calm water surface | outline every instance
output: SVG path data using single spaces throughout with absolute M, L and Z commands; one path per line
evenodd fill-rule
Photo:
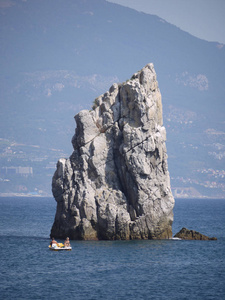
M 0 234 L 1 238 L 0 253 L 0 295 L 1 299 L 52 299 L 56 298 L 79 299 L 169 299 L 225 299 L 225 200 L 177 200 L 174 211 L 173 234 L 177 232 L 183 227 L 199 231 L 204 234 L 217 237 L 218 241 L 176 241 L 172 240 L 154 241 L 109 241 L 93 242 L 71 241 L 73 250 L 69 252 L 52 252 L 48 250 L 50 230 L 54 219 L 56 205 L 53 198 L 0 198 Z

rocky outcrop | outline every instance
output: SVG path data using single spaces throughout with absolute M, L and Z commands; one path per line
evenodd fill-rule
M 196 231 L 187 229 L 187 228 L 184 227 L 173 237 L 178 238 L 184 240 L 217 240 L 217 238 L 213 237 L 211 237 L 211 238 Z
M 140 71 L 133 75 L 131 79 L 122 84 L 113 84 L 109 91 L 95 99 L 92 110 L 83 110 L 75 116 L 77 126 L 72 142 L 74 151 L 69 159 L 59 159 L 52 183 L 52 189 L 57 205 L 55 219 L 50 235 L 61 239 L 68 236 L 72 239 L 94 240 L 101 239 L 163 239 L 172 237 L 172 228 L 174 199 L 171 192 L 169 174 L 167 165 L 166 140 L 166 131 L 163 126 L 161 96 L 159 89 L 153 64 L 149 64 Z

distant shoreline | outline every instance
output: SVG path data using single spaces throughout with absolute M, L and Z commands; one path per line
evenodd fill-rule
M 19 197 L 17 198 L 22 197 L 29 197 L 44 198 L 49 197 L 53 198 L 53 195 L 49 194 L 42 194 L 44 195 L 36 194 L 31 194 L 15 193 L 0 193 L 0 197 Z
M 43 198 L 54 198 L 53 195 L 49 194 L 42 195 L 36 194 L 32 194 L 14 193 L 0 193 L 0 198 L 18 197 L 19 198 L 23 197 L 30 198 L 28 197 Z M 202 196 L 200 197 L 175 197 L 174 196 L 175 200 L 180 200 L 180 199 L 184 200 L 199 199 L 206 199 L 204 200 L 210 199 L 221 200 L 225 200 L 225 197 L 214 197 Z

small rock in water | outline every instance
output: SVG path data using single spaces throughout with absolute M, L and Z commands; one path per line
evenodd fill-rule
M 217 238 L 215 237 L 209 237 L 198 232 L 193 230 L 189 230 L 189 229 L 183 227 L 177 234 L 175 234 L 174 238 L 178 238 L 184 240 L 217 240 Z

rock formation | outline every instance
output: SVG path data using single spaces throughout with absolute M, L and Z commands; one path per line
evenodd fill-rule
M 211 238 L 196 231 L 187 229 L 187 228 L 184 227 L 173 237 L 178 238 L 185 240 L 217 240 L 217 238 L 213 237 Z
M 83 110 L 75 116 L 77 126 L 72 142 L 74 151 L 69 159 L 59 159 L 52 183 L 52 189 L 57 205 L 57 209 L 51 235 L 57 238 L 64 238 L 68 236 L 72 239 L 94 240 L 101 239 L 113 240 L 118 239 L 163 239 L 172 237 L 172 228 L 174 199 L 171 192 L 169 174 L 167 165 L 166 140 L 166 131 L 163 126 L 161 97 L 153 64 L 149 64 L 140 71 L 133 75 L 131 79 L 121 84 L 113 84 L 109 91 L 95 99 L 92 110 Z

